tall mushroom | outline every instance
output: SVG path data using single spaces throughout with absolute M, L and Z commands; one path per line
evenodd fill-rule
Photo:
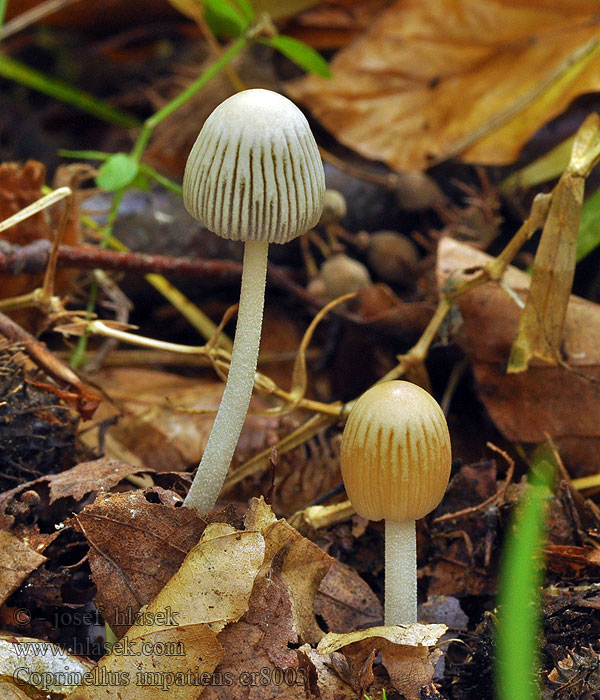
M 417 574 L 415 521 L 432 511 L 442 499 L 449 479 L 451 460 L 450 438 L 445 417 L 440 407 L 430 394 L 416 385 L 405 381 L 391 381 L 374 385 L 359 398 L 351 409 L 343 435 L 341 447 L 341 469 L 348 497 L 358 513 L 369 520 L 385 519 L 385 621 L 386 625 L 411 624 L 417 621 Z
M 243 268 L 237 324 L 228 378 L 219 409 L 196 475 L 184 503 L 203 514 L 214 506 L 227 473 L 249 405 L 255 375 L 262 323 L 268 247 L 269 243 L 285 243 L 303 234 L 317 223 L 322 212 L 325 187 L 324 171 L 316 143 L 304 115 L 290 100 L 272 91 L 261 89 L 250 89 L 232 96 L 219 105 L 207 119 L 191 151 L 186 165 L 183 183 L 184 204 L 189 213 L 218 235 L 227 239 L 245 241 Z

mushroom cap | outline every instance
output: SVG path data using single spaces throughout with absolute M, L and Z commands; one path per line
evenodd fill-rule
M 324 170 L 317 146 L 307 121 L 301 111 L 288 99 L 277 93 L 262 89 L 250 89 L 234 95 L 217 106 L 207 119 L 188 157 L 183 182 L 184 206 L 193 217 L 202 221 L 207 228 L 224 238 L 232 240 L 254 240 L 283 243 L 301 235 L 317 224 L 322 212 L 325 188 Z
M 390 381 L 375 385 L 365 392 L 352 407 L 344 430 L 341 447 L 341 469 L 348 497 L 359 514 L 371 520 L 389 519 L 396 521 L 415 520 L 423 517 L 437 506 L 444 495 L 449 478 L 451 463 L 451 444 L 446 419 L 439 405 L 431 395 L 417 385 L 404 381 Z

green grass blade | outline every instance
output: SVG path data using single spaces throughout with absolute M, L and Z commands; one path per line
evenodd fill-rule
M 0 76 L 14 81 L 79 109 L 100 119 L 119 127 L 130 128 L 140 126 L 140 122 L 136 117 L 109 105 L 90 94 L 73 87 L 59 80 L 50 77 L 25 65 L 14 59 L 4 55 L 0 55 Z
M 498 624 L 496 643 L 496 683 L 498 700 L 539 700 L 537 682 L 540 665 L 540 632 L 541 618 L 540 587 L 543 583 L 544 569 L 542 558 L 542 550 L 545 539 L 548 500 L 551 495 L 550 484 L 552 480 L 553 468 L 549 461 L 541 457 L 532 464 L 529 481 L 524 498 L 516 507 L 507 539 L 500 577 Z

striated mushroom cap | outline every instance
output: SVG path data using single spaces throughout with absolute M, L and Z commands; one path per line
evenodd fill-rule
M 341 447 L 341 469 L 348 497 L 359 514 L 371 520 L 389 519 L 396 521 L 417 520 L 429 513 L 439 504 L 445 492 L 449 479 L 451 463 L 451 444 L 446 419 L 439 405 L 431 395 L 417 385 L 404 381 L 390 381 L 373 386 L 360 397 L 351 410 L 344 430 Z
M 189 213 L 222 238 L 234 240 L 256 240 L 279 243 L 285 243 L 304 233 L 318 223 L 323 207 L 325 184 L 323 165 L 312 133 L 304 115 L 291 101 L 277 93 L 262 89 L 251 89 L 233 95 L 215 108 L 204 124 L 188 158 L 183 181 L 184 204 Z

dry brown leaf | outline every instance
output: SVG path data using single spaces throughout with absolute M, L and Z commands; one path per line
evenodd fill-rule
M 320 654 L 309 645 L 305 644 L 298 649 L 299 657 L 306 665 L 310 664 L 312 675 L 317 678 L 311 685 L 311 691 L 323 700 L 356 700 L 356 690 L 335 671 L 336 665 L 344 657 L 340 654 Z
M 75 517 L 75 524 L 82 532 L 90 544 L 89 560 L 93 579 L 98 589 L 96 603 L 104 618 L 118 636 L 122 636 L 130 626 L 132 618 L 142 606 L 153 599 L 179 568 L 190 549 L 197 543 L 206 524 L 193 510 L 185 508 L 170 508 L 164 505 L 149 502 L 141 491 L 132 491 L 127 493 L 108 494 L 99 498 Z
M 423 170 L 438 161 L 457 155 L 469 163 L 504 164 L 514 161 L 527 140 L 545 123 L 564 110 L 577 95 L 600 89 L 600 28 L 597 21 L 598 6 L 596 0 L 566 0 L 558 4 L 552 0 L 401 0 L 377 17 L 366 34 L 337 54 L 332 62 L 332 80 L 309 76 L 287 86 L 292 97 L 305 104 L 341 142 L 367 157 L 382 160 L 397 170 Z
M 140 634 L 129 635 L 113 647 L 112 653 L 102 658 L 90 674 L 93 681 L 80 686 L 64 700 L 155 700 L 166 697 L 175 700 L 196 700 L 203 688 L 202 681 L 204 674 L 210 675 L 222 657 L 222 650 L 213 631 L 207 625 L 198 624 L 175 628 L 160 628 Z
M 70 469 L 56 474 L 51 474 L 21 485 L 10 490 L 0 494 L 0 516 L 8 528 L 14 520 L 14 514 L 21 511 L 23 505 L 21 500 L 28 491 L 34 491 L 51 506 L 61 499 L 73 498 L 78 503 L 87 496 L 100 492 L 110 490 L 128 476 L 140 471 L 140 468 L 125 464 L 116 460 L 102 458 L 97 460 L 81 463 Z M 56 515 L 60 509 L 55 509 L 52 514 Z M 61 518 L 68 517 L 66 512 Z M 68 515 L 73 511 L 69 508 Z
M 116 425 L 109 428 L 108 437 L 134 454 L 148 467 L 159 470 L 184 470 L 199 463 L 224 389 L 223 382 L 192 379 L 171 373 L 139 368 L 117 368 L 102 370 L 94 379 L 122 414 Z M 236 452 L 238 458 L 258 452 L 276 441 L 279 419 L 251 414 L 247 417 Z M 96 425 L 115 413 L 115 409 L 103 401 L 95 417 Z M 251 409 L 261 409 L 266 406 L 255 396 L 250 405 Z M 113 442 L 107 445 L 107 455 L 111 456 Z
M 312 542 L 304 538 L 284 520 L 275 520 L 271 510 L 262 499 L 253 499 L 246 520 L 246 529 L 256 529 L 265 536 L 265 561 L 274 561 L 277 557 L 277 565 L 290 596 L 294 630 L 302 642 L 317 643 L 324 634 L 315 620 L 314 599 L 322 579 L 334 560 Z
M 531 283 L 525 307 L 521 316 L 517 337 L 512 345 L 507 372 L 518 372 L 526 370 L 532 356 L 541 358 L 552 364 L 559 364 L 564 323 L 575 271 L 577 242 L 584 194 L 585 179 L 600 157 L 600 116 L 591 113 L 577 132 L 569 165 L 552 191 L 552 197 L 540 241 L 536 252 Z
M 226 523 L 213 523 L 208 525 L 200 541 L 188 554 L 180 568 L 148 606 L 140 610 L 128 632 L 111 654 L 102 658 L 95 669 L 99 680 L 96 686 L 81 687 L 69 696 L 69 700 L 96 700 L 102 677 L 111 672 L 114 678 L 127 680 L 120 686 L 101 687 L 107 700 L 153 700 L 164 695 L 165 691 L 178 700 L 195 700 L 205 686 L 215 681 L 212 674 L 223 657 L 223 648 L 217 639 L 217 633 L 230 623 L 239 619 L 247 610 L 255 578 L 263 563 L 265 548 L 264 538 L 259 532 L 238 531 Z M 149 567 L 147 560 L 139 566 Z
M 247 611 L 239 621 L 226 627 L 218 636 L 218 640 L 225 650 L 225 656 L 214 672 L 235 680 L 227 689 L 227 700 L 237 700 L 271 698 L 281 695 L 287 700 L 305 700 L 306 670 L 299 668 L 297 654 L 289 647 L 297 643 L 298 636 L 294 628 L 290 595 L 276 562 L 265 561 L 255 580 Z M 203 697 L 209 700 L 221 700 L 223 691 L 216 683 L 206 688 Z
M 265 552 L 265 541 L 260 533 L 249 531 L 238 531 L 226 523 L 211 523 L 206 529 L 199 543 L 191 550 L 181 567 L 153 602 L 152 606 L 164 609 L 169 606 L 178 613 L 178 625 L 187 625 L 204 623 L 217 633 L 230 623 L 237 620 L 246 612 L 255 577 L 263 563 Z
M 330 633 L 324 636 L 317 646 L 318 653 L 331 653 L 351 644 L 372 638 L 383 639 L 394 644 L 416 647 L 421 646 L 429 647 L 437 644 L 438 640 L 447 630 L 446 625 L 440 624 L 423 625 L 418 623 L 405 626 L 379 626 L 344 634 Z
M 330 631 L 340 633 L 375 625 L 383 619 L 383 611 L 380 601 L 370 587 L 357 573 L 354 569 L 335 559 L 329 570 L 322 580 L 315 599 L 315 612 L 323 618 Z
M 424 647 L 400 647 L 385 641 L 380 647 L 382 658 L 382 662 L 388 672 L 392 685 L 403 694 L 406 700 L 418 700 L 422 697 L 421 689 L 432 683 L 436 664 L 444 653 L 439 649 L 430 650 Z
M 393 626 L 375 627 L 346 634 L 337 634 L 331 633 L 322 639 L 317 648 L 318 653 L 332 653 L 340 649 L 354 670 L 354 684 L 357 689 L 364 690 L 374 679 L 371 669 L 376 654 L 381 652 L 383 661 L 394 687 L 409 700 L 419 700 L 421 688 L 432 682 L 435 664 L 442 654 L 438 649 L 430 650 L 429 647 L 434 647 L 448 628 L 442 624 L 425 625 L 416 623 L 408 626 Z
M 600 335 L 600 306 L 572 295 L 567 310 L 564 328 L 562 350 L 565 366 L 554 367 L 533 359 L 527 372 L 507 375 L 506 368 L 511 346 L 517 332 L 521 310 L 498 284 L 491 282 L 467 292 L 456 300 L 463 320 L 455 339 L 471 359 L 480 397 L 495 424 L 508 440 L 529 443 L 543 442 L 549 434 L 558 444 L 563 458 L 569 459 L 569 453 L 575 455 L 571 462 L 585 462 L 584 454 L 589 459 L 588 466 L 595 464 L 600 438 L 600 348 L 596 340 Z M 475 270 L 491 261 L 491 257 L 471 247 L 448 238 L 443 238 L 438 249 L 437 275 L 440 286 L 454 272 L 465 269 Z M 531 278 L 514 267 L 509 267 L 502 279 L 521 299 L 525 298 Z
M 5 530 L 0 530 L 0 606 L 19 587 L 31 573 L 46 561 L 46 557 L 33 550 L 24 541 Z

